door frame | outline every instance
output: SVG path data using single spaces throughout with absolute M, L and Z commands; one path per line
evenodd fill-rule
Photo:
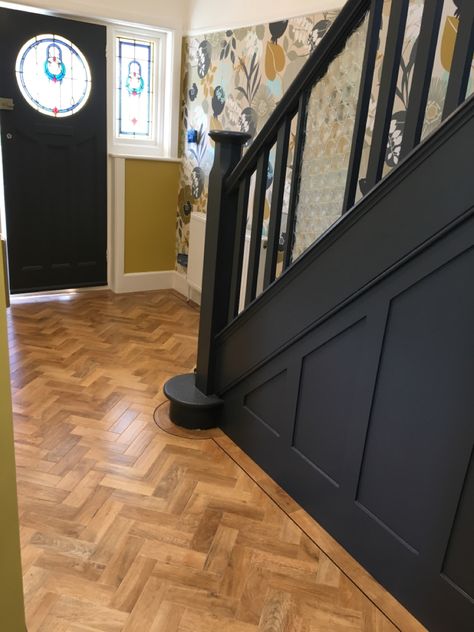
M 6 236 L 6 212 L 4 192 L 3 162 L 2 151 L 2 146 L 0 141 L 0 235 L 5 238 Z
M 0 0 L 0 7 L 8 9 L 41 14 L 49 16 L 105 26 L 107 30 L 106 66 L 107 80 L 106 94 L 107 102 L 107 248 L 107 284 L 99 289 L 110 289 L 117 292 L 125 291 L 120 280 L 124 275 L 123 267 L 125 242 L 124 227 L 124 204 L 125 186 L 117 186 L 114 175 L 116 159 L 147 159 L 181 161 L 177 157 L 179 120 L 181 49 L 182 33 L 181 29 L 98 17 L 75 11 L 70 13 L 58 10 L 47 10 L 25 4 L 11 3 Z M 140 148 L 139 152 L 133 148 L 122 147 L 113 139 L 113 109 L 111 105 L 113 101 L 114 85 L 112 53 L 109 48 L 114 31 L 124 31 L 142 36 L 148 32 L 152 38 L 154 34 L 162 37 L 164 41 L 162 66 L 165 70 L 164 86 L 159 87 L 164 90 L 163 105 L 164 111 L 163 148 L 161 152 L 151 149 Z M 0 145 L 0 234 L 6 236 L 6 225 L 3 176 Z M 169 287 L 175 286 L 172 280 Z M 161 289 L 153 287 L 148 289 Z

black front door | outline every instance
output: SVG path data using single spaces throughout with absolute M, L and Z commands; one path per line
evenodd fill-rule
M 106 246 L 107 242 L 106 153 L 106 66 L 105 62 L 106 30 L 103 26 L 12 10 L 0 9 L 0 97 L 13 99 L 13 109 L 2 109 L 0 113 L 10 284 L 12 293 L 107 284 Z M 2 108 L 9 107 L 9 102 L 2 101 Z

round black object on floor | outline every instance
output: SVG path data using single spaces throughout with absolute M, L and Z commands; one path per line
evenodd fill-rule
M 167 381 L 164 386 L 164 393 L 170 401 L 169 417 L 175 424 L 185 428 L 195 430 L 200 429 L 204 430 L 218 426 L 219 418 L 222 411 L 223 401 L 215 395 L 207 396 L 195 387 L 195 373 L 176 376 Z

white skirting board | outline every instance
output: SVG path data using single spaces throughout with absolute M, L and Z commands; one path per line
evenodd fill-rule
M 196 297 L 192 295 L 185 276 L 174 270 L 164 271 L 122 274 L 117 280 L 112 290 L 116 293 L 124 293 L 159 290 L 173 289 L 187 298 L 197 302 Z

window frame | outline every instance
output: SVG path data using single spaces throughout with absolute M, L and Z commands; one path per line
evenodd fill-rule
M 141 156 L 158 157 L 167 155 L 165 150 L 169 143 L 166 137 L 165 120 L 166 101 L 165 96 L 166 78 L 165 74 L 168 70 L 167 58 L 167 40 L 168 34 L 164 31 L 112 26 L 107 28 L 107 56 L 109 95 L 108 117 L 109 153 Z M 118 48 L 120 38 L 141 40 L 152 43 L 154 47 L 153 82 L 152 109 L 151 108 L 152 129 L 151 138 L 127 138 L 119 136 L 117 123 L 118 105 L 118 83 L 119 79 Z

